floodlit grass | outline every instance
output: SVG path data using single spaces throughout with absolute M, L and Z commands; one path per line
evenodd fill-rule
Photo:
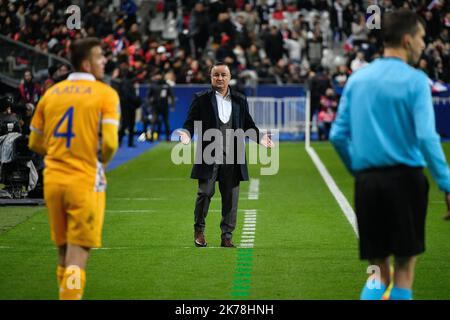
M 107 209 L 103 235 L 103 249 L 93 250 L 88 266 L 85 299 L 231 299 L 236 270 L 238 249 L 217 248 L 220 244 L 220 194 L 218 187 L 207 218 L 206 237 L 210 248 L 195 248 L 193 244 L 193 213 L 197 182 L 188 178 L 191 167 L 187 165 L 175 166 L 170 160 L 171 144 L 162 143 L 150 151 L 108 173 Z M 304 143 L 281 143 L 280 148 L 280 170 L 276 176 L 259 176 L 259 166 L 250 165 L 250 177 L 260 179 L 259 200 L 249 200 L 247 195 L 249 183 L 244 181 L 241 185 L 237 229 L 233 240 L 238 244 L 241 237 L 243 222 L 243 209 L 257 209 L 257 221 L 248 299 L 358 299 L 360 290 L 366 278 L 366 263 L 358 260 L 358 248 L 356 236 L 304 149 Z M 29 207 L 0 207 L 0 299 L 56 299 L 58 295 L 55 273 L 57 254 L 51 241 L 45 208 Z M 445 209 L 442 194 L 432 182 L 427 223 L 427 251 L 418 261 L 414 294 L 416 299 L 450 299 L 448 263 L 450 259 L 450 223 L 442 220 Z M 353 182 L 329 143 L 314 143 L 313 146 L 345 195 L 353 202 Z M 450 143 L 443 145 L 450 159 Z

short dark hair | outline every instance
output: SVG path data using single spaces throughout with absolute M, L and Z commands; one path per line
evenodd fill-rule
M 97 46 L 101 46 L 101 42 L 100 39 L 92 37 L 88 37 L 86 38 L 80 39 L 73 42 L 70 46 L 70 59 L 74 69 L 77 71 L 81 70 L 82 61 L 88 58 L 91 52 L 91 49 Z
M 214 62 L 210 67 L 209 70 L 209 74 L 211 74 L 213 68 L 219 66 L 226 66 L 229 70 L 231 74 L 231 69 L 229 65 L 226 63 L 222 61 L 218 61 Z
M 412 11 L 407 9 L 399 9 L 399 10 L 388 13 L 384 15 L 382 29 L 383 36 L 383 40 L 385 47 L 401 47 L 403 38 L 406 34 L 413 36 L 418 32 L 420 23 L 424 26 L 424 21 L 419 15 Z

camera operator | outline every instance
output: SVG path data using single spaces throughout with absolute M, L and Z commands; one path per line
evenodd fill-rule
M 7 96 L 5 97 L 0 97 L 0 150 L 6 147 L 7 152 L 2 153 L 2 157 L 0 163 L 1 173 L 0 180 L 7 179 L 1 182 L 9 181 L 10 176 L 14 174 L 17 179 L 17 175 L 24 172 L 24 168 L 29 168 L 28 173 L 24 176 L 22 181 L 27 188 L 26 195 L 30 198 L 43 198 L 42 175 L 42 171 L 44 167 L 43 157 L 29 150 L 28 145 L 28 139 L 30 132 L 30 124 L 34 109 L 33 103 L 15 103 L 12 97 Z M 21 192 L 17 193 L 17 189 L 12 188 L 8 183 L 10 189 L 6 188 L 13 196 L 21 198 L 25 195 Z M 16 160 L 20 157 L 20 160 Z
M 15 112 L 13 105 L 13 99 L 8 96 L 0 98 L 0 136 L 2 136 L 12 132 L 16 132 L 20 133 L 21 131 L 20 120 Z

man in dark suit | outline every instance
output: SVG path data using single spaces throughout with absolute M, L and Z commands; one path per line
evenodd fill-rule
M 187 118 L 180 133 L 180 137 L 183 144 L 189 144 L 194 131 L 204 137 L 207 130 L 214 129 L 219 130 L 222 135 L 220 141 L 203 141 L 197 145 L 196 156 L 196 162 L 192 168 L 191 178 L 198 179 L 198 193 L 195 207 L 194 242 L 197 247 L 206 247 L 207 243 L 204 236 L 205 222 L 211 199 L 215 191 L 215 182 L 218 181 L 222 199 L 221 242 L 221 247 L 234 247 L 232 240 L 232 234 L 236 225 L 237 209 L 240 182 L 249 180 L 247 165 L 245 159 L 245 151 L 237 146 L 243 146 L 244 135 L 236 137 L 235 132 L 239 129 L 245 131 L 250 138 L 270 149 L 275 145 L 267 134 L 261 135 L 249 112 L 247 101 L 244 95 L 228 87 L 231 77 L 230 68 L 225 63 L 217 63 L 212 66 L 210 73 L 212 89 L 196 94 L 191 105 Z M 206 148 L 212 143 L 217 143 L 221 146 L 214 155 L 215 160 L 210 161 L 204 157 Z M 194 127 L 194 122 L 201 121 L 201 128 Z M 197 161 L 199 154 L 202 160 Z M 233 134 L 232 139 L 228 138 L 231 134 Z
M 136 109 L 141 105 L 141 100 L 139 96 L 137 96 L 133 83 L 133 78 L 134 76 L 132 72 L 124 68 L 121 71 L 121 80 L 118 85 L 118 92 L 120 97 L 121 115 L 121 122 L 119 132 L 119 146 L 120 146 L 125 135 L 125 131 L 128 130 L 128 147 L 132 148 L 136 147 L 134 143 L 134 132 L 136 113 Z

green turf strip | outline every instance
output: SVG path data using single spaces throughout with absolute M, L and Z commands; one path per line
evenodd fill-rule
M 31 207 L 8 206 L 0 206 L 0 234 L 4 233 L 13 228 L 19 224 L 24 222 L 28 219 L 33 215 L 42 209 L 42 207 L 30 206 Z
M 188 178 L 191 166 L 174 166 L 170 160 L 170 145 L 164 144 L 108 173 L 107 210 L 104 227 L 103 250 L 94 250 L 88 264 L 86 299 L 230 299 L 230 293 L 235 289 L 242 289 L 240 299 L 357 299 L 365 277 L 366 263 L 359 261 L 356 237 L 337 204 L 306 153 L 302 143 L 282 143 L 280 153 L 281 161 L 279 174 L 275 176 L 259 176 L 259 166 L 250 166 L 250 176 L 260 179 L 260 192 L 258 201 L 247 200 L 248 182 L 242 183 L 237 229 L 233 239 L 240 239 L 245 209 L 258 209 L 258 223 L 256 244 L 250 259 L 238 260 L 239 249 L 212 248 L 220 246 L 220 201 L 212 201 L 205 234 L 210 248 L 195 248 L 193 242 L 193 212 L 196 193 L 196 182 Z M 58 295 L 55 276 L 56 252 L 50 240 L 46 209 L 38 210 L 36 214 L 7 232 L 0 234 L 0 299 L 56 299 Z M 444 210 L 443 196 L 432 182 L 427 229 L 427 251 L 419 260 L 416 277 L 415 299 L 450 299 L 448 264 L 450 260 L 450 223 L 442 221 Z M 314 147 L 339 186 L 352 204 L 353 182 L 328 143 L 315 143 Z M 235 277 L 237 268 L 249 267 L 237 262 L 251 265 L 251 277 Z M 448 159 L 450 155 L 449 144 L 444 144 Z M 216 199 L 221 199 L 217 188 Z M 4 208 L 0 208 L 0 214 L 5 213 Z
M 237 259 L 235 272 L 231 294 L 232 299 L 240 299 L 248 297 L 250 293 L 250 290 L 252 266 L 253 248 L 237 248 Z

